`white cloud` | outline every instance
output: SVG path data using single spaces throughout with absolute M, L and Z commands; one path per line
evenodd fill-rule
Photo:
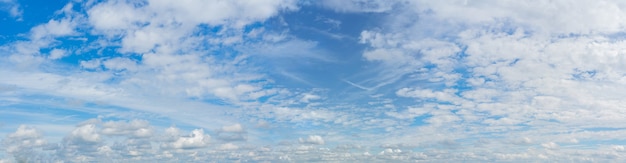
M 466 1 L 462 3 L 455 1 L 439 2 L 416 0 L 414 5 L 421 11 L 430 9 L 435 17 L 442 20 L 447 20 L 473 24 L 484 23 L 490 23 L 497 20 L 508 19 L 524 25 L 529 25 L 531 29 L 554 34 L 606 32 L 616 32 L 622 30 L 626 21 L 622 8 L 626 7 L 624 2 L 620 1 L 606 1 L 600 2 L 589 0 L 574 3 L 570 1 L 564 0 L 545 2 L 497 1 Z
M 139 23 L 146 23 L 147 16 L 144 10 L 136 10 L 133 5 L 118 1 L 106 1 L 108 2 L 98 4 L 92 7 L 87 13 L 89 17 L 89 22 L 93 25 L 95 29 L 104 31 L 111 30 L 117 30 L 132 29 L 134 24 Z
M 299 138 L 299 142 L 305 144 L 312 144 L 323 145 L 325 143 L 322 137 L 318 135 L 310 135 L 306 138 Z
M 218 149 L 223 150 L 236 150 L 240 148 L 238 146 L 231 143 L 228 143 L 220 145 Z
M 304 94 L 300 100 L 300 102 L 306 103 L 310 103 L 312 101 L 321 99 L 321 97 L 317 95 L 311 94 Z
M 129 122 L 119 121 L 108 121 L 101 124 L 102 128 L 101 133 L 105 135 L 120 135 L 136 137 L 138 138 L 151 137 L 153 133 L 153 129 L 152 129 L 147 121 L 143 120 L 138 120 L 136 119 Z
M 416 117 L 425 115 L 432 111 L 432 108 L 428 107 L 417 108 L 415 107 L 410 107 L 405 110 L 401 112 L 386 112 L 384 113 L 395 118 L 402 119 L 411 119 Z
M 43 139 L 43 135 L 40 130 L 24 125 L 20 125 L 18 129 L 13 133 L 8 134 L 0 143 L 2 144 L 4 150 L 8 153 L 14 156 L 16 160 L 20 160 L 21 161 L 26 160 L 33 159 L 37 156 L 32 155 L 36 154 L 35 149 L 40 148 L 46 145 L 47 141 Z
M 71 35 L 76 33 L 75 28 L 77 24 L 70 19 L 63 19 L 59 20 L 51 20 L 45 24 L 41 25 L 39 25 L 31 29 L 31 36 L 30 36 L 32 40 L 39 40 L 43 38 L 54 37 L 59 37 Z
M 289 10 L 298 9 L 295 5 L 295 1 L 287 0 L 275 0 L 259 2 L 209 1 L 188 0 L 174 3 L 174 2 L 158 0 L 156 1 L 152 1 L 148 7 L 149 8 L 160 13 L 170 13 L 172 17 L 183 22 L 196 23 L 207 23 L 211 25 L 216 25 L 230 23 L 237 26 L 244 25 L 254 21 L 260 21 L 272 16 L 283 10 Z M 248 11 L 246 12 L 238 12 L 240 11 Z
M 12 17 L 16 18 L 16 20 L 21 21 L 22 21 L 23 10 L 22 9 L 19 3 L 15 0 L 4 0 L 0 1 L 0 10 L 2 10 L 6 12 Z
M 175 136 L 173 140 L 170 142 L 166 142 L 160 145 L 161 148 L 168 149 L 190 149 L 203 148 L 208 146 L 210 141 L 210 135 L 204 134 L 204 133 L 203 129 L 196 129 L 192 131 L 192 133 L 188 136 L 184 136 L 172 135 L 170 136 Z M 176 132 L 171 130 L 176 130 L 174 129 L 168 129 L 169 134 L 177 134 Z
M 94 69 L 99 68 L 101 64 L 101 60 L 97 59 L 93 59 L 95 60 L 81 61 L 80 62 L 80 66 L 83 68 L 90 69 Z
M 545 143 L 542 143 L 541 146 L 547 149 L 555 149 L 559 147 L 559 145 L 553 142 L 549 142 Z
M 330 121 L 334 120 L 334 118 L 338 116 L 338 113 L 330 111 L 324 110 L 308 110 L 295 108 L 277 107 L 271 107 L 273 108 L 269 108 L 274 112 L 276 118 L 280 120 L 292 121 L 293 122 L 311 120 Z
M 248 141 L 248 133 L 244 130 L 245 131 L 233 132 L 229 132 L 221 131 L 217 133 L 216 138 L 221 140 L 222 141 L 226 142 L 243 141 Z
M 385 12 L 393 9 L 393 5 L 395 5 L 400 1 L 372 0 L 345 0 L 341 1 L 329 0 L 324 0 L 320 2 L 322 6 L 341 12 Z
M 375 29 L 362 31 L 360 41 L 370 47 L 361 56 L 369 61 L 384 63 L 379 74 L 407 75 L 401 83 L 399 78 L 387 78 L 389 82 L 396 83 L 395 95 L 417 99 L 416 105 L 434 109 L 410 110 L 389 110 L 384 113 L 400 121 L 428 113 L 431 117 L 425 120 L 428 124 L 417 128 L 422 129 L 442 125 L 449 129 L 474 130 L 479 134 L 490 132 L 507 133 L 507 138 L 515 139 L 510 143 L 518 145 L 529 145 L 536 141 L 549 142 L 541 144 L 543 148 L 564 150 L 565 146 L 559 147 L 560 143 L 576 143 L 583 141 L 582 134 L 572 137 L 560 134 L 553 134 L 554 130 L 567 131 L 604 120 L 606 126 L 614 120 L 611 116 L 598 114 L 598 112 L 610 112 L 616 114 L 614 110 L 623 104 L 600 94 L 610 94 L 615 97 L 624 96 L 619 92 L 623 86 L 623 77 L 621 69 L 624 65 L 609 61 L 623 60 L 617 55 L 623 40 L 611 38 L 610 33 L 623 29 L 624 20 L 588 25 L 580 22 L 594 22 L 607 13 L 617 14 L 622 11 L 611 10 L 587 15 L 557 15 L 531 6 L 537 5 L 525 2 L 465 1 L 447 2 L 413 1 L 408 5 L 388 16 L 386 30 Z M 551 153 L 503 153 L 502 159 L 533 159 L 548 158 L 556 161 L 561 158 Z M 586 5 L 554 0 L 551 10 L 579 8 L 589 12 L 601 4 Z M 402 15 L 420 15 L 418 20 L 408 23 Z M 393 142 L 410 142 L 397 137 L 387 138 Z M 621 6 L 616 2 L 606 1 L 603 5 Z M 451 138 L 445 131 L 430 131 Z M 544 15 L 540 19 L 529 18 L 528 15 Z M 558 139 L 577 141 L 551 142 Z M 456 71 L 467 71 L 464 77 Z M 372 80 L 386 79 L 382 75 L 378 77 Z M 600 91 L 599 87 L 612 88 Z M 575 35 L 562 37 L 570 32 Z M 484 125 L 472 125 L 473 121 Z M 527 125 L 532 129 L 521 129 Z M 448 87 L 457 87 L 462 89 L 452 89 Z M 535 136 L 527 137 L 530 132 Z M 597 95 L 593 92 L 604 92 Z M 567 21 L 581 19 L 581 21 Z
M 170 43 L 175 40 L 181 39 L 181 37 L 191 33 L 195 25 L 204 24 L 208 24 L 212 26 L 226 25 L 239 28 L 244 26 L 253 22 L 262 21 L 284 10 L 296 10 L 295 1 L 289 0 L 277 0 L 258 2 L 203 1 L 189 0 L 174 3 L 169 1 L 155 0 L 143 5 L 138 5 L 120 1 L 113 1 L 97 4 L 87 11 L 89 16 L 89 21 L 95 28 L 99 32 L 109 35 L 116 35 L 120 34 L 127 35 L 123 41 L 125 51 L 131 51 L 146 52 L 155 46 Z M 248 12 L 238 12 L 244 10 Z
M 51 59 L 59 59 L 69 55 L 67 51 L 60 49 L 54 49 L 50 51 L 49 54 L 48 58 Z
M 451 152 L 429 149 L 418 152 L 410 150 L 415 147 L 399 145 L 381 145 L 380 148 L 338 145 L 333 148 L 328 148 L 322 137 L 318 135 L 313 135 L 297 140 L 303 145 L 271 146 L 261 146 L 257 147 L 232 143 L 216 144 L 215 148 L 203 148 L 209 146 L 209 136 L 204 134 L 202 129 L 193 130 L 190 136 L 180 136 L 180 129 L 173 126 L 155 134 L 162 135 L 164 139 L 134 139 L 132 133 L 116 135 L 131 139 L 122 140 L 108 136 L 100 136 L 97 144 L 85 142 L 85 135 L 95 135 L 92 131 L 106 133 L 112 125 L 121 128 L 132 126 L 132 122 L 122 121 L 112 121 L 100 122 L 95 119 L 81 124 L 60 144 L 48 147 L 42 133 L 32 127 L 20 126 L 16 132 L 7 135 L 3 140 L 4 149 L 13 149 L 17 145 L 22 147 L 23 154 L 29 154 L 27 159 L 14 158 L 18 160 L 25 160 L 34 161 L 38 160 L 75 161 L 105 160 L 110 161 L 131 159 L 135 161 L 150 161 L 159 160 L 163 161 L 188 160 L 204 161 L 213 160 L 251 160 L 278 161 L 278 159 L 286 159 L 288 154 L 291 161 L 313 161 L 317 160 L 332 161 L 398 161 L 402 162 L 425 161 L 458 161 L 462 160 L 483 161 L 493 160 L 502 161 L 522 160 L 527 161 L 535 161 L 543 159 L 556 160 L 583 160 L 591 158 L 597 161 L 605 161 L 619 159 L 621 154 L 617 153 L 623 151 L 623 147 L 619 145 L 604 146 L 588 149 L 570 149 L 566 146 L 560 147 L 556 142 L 548 142 L 540 145 L 551 150 L 523 149 L 510 151 L 510 149 L 521 149 L 517 147 L 508 146 L 495 140 L 485 144 L 491 148 L 509 148 L 497 151 L 487 150 L 480 148 L 466 148 L 462 146 L 457 146 L 460 150 L 473 149 L 467 152 Z M 518 139 L 526 143 L 516 145 L 533 145 L 529 138 Z M 54 157 L 46 157 L 54 154 L 54 150 L 42 150 L 46 148 L 59 150 L 59 154 Z M 8 150 L 9 156 L 17 156 L 15 150 Z M 449 144 L 445 141 L 432 141 L 438 144 Z M 431 132 L 420 132 L 420 134 L 433 133 Z M 134 120 L 139 123 L 144 120 Z M 375 155 L 369 154 L 372 152 L 378 153 Z M 32 155 L 36 151 L 40 154 Z M 109 127 L 104 127 L 107 122 Z M 152 144 L 161 146 L 152 146 Z
M 38 131 L 25 126 L 3 139 L 4 151 L 17 157 L 16 150 L 25 153 L 47 153 L 35 158 L 82 162 L 98 160 L 166 161 L 173 159 L 180 162 L 234 160 L 314 162 L 390 162 L 535 161 L 619 161 L 624 158 L 623 145 L 601 146 L 587 142 L 621 140 L 626 122 L 623 117 L 626 66 L 625 47 L 620 31 L 624 29 L 623 3 L 612 1 L 574 3 L 567 1 L 533 2 L 501 1 L 452 1 L 446 2 L 424 1 L 321 1 L 320 5 L 341 12 L 378 12 L 383 25 L 362 31 L 358 41 L 366 47 L 357 66 L 367 70 L 342 81 L 367 91 L 329 88 L 329 95 L 276 84 L 268 73 L 272 68 L 254 66 L 259 56 L 274 60 L 315 59 L 328 64 L 344 64 L 335 58 L 323 54 L 324 43 L 292 36 L 289 32 L 274 35 L 270 29 L 246 25 L 266 21 L 282 12 L 297 10 L 296 1 L 261 1 L 257 2 L 201 1 L 188 0 L 179 2 L 158 1 L 142 4 L 132 4 L 126 1 L 111 1 L 84 5 L 87 15 L 73 15 L 51 20 L 30 30 L 30 41 L 12 43 L 0 48 L 6 55 L 9 63 L 0 73 L 11 78 L 0 78 L 0 84 L 19 90 L 0 95 L 1 104 L 11 106 L 27 96 L 51 96 L 55 99 L 75 99 L 97 104 L 75 110 L 116 117 L 121 112 L 108 107 L 119 107 L 166 116 L 173 121 L 213 130 L 214 134 L 205 134 L 203 129 L 196 129 L 186 136 L 176 127 L 159 130 L 143 120 L 107 121 L 94 120 L 80 124 L 58 144 L 47 144 Z M 47 59 L 53 60 L 98 49 L 94 55 L 77 62 L 85 71 L 80 72 L 56 70 L 55 62 L 47 62 L 43 49 L 50 49 Z M 64 42 L 59 38 L 76 35 L 97 37 L 97 43 L 87 43 L 89 47 L 76 50 L 55 45 Z M 291 143 L 275 146 L 258 142 L 278 139 L 275 133 L 294 133 L 283 137 Z M 361 147 L 348 150 L 334 146 L 335 142 L 357 144 Z M 317 84 L 291 72 L 280 72 L 313 86 Z M 62 11 L 67 13 L 74 7 L 67 5 Z M 251 124 L 258 123 L 258 128 L 244 128 Z M 101 53 L 116 53 L 114 58 Z M 249 43 L 247 36 L 258 40 Z M 324 137 L 310 134 L 323 133 Z M 479 138 L 489 141 L 472 141 Z M 351 21 L 341 21 L 344 26 Z
M 446 89 L 441 91 L 435 91 L 427 89 L 419 89 L 403 88 L 397 91 L 396 90 L 396 95 L 400 96 L 401 97 L 408 97 L 424 99 L 435 99 L 442 102 L 450 102 L 455 104 L 459 104 L 464 102 L 464 99 L 459 98 L 455 93 L 459 90 L 450 89 Z
M 624 151 L 624 146 L 620 145 L 613 145 L 611 148 L 616 151 Z
M 238 133 L 245 132 L 245 130 L 242 126 L 241 124 L 235 124 L 233 125 L 227 126 L 223 126 L 221 130 L 223 132 L 229 132 Z
M 132 59 L 117 57 L 119 58 L 116 58 L 108 59 L 102 62 L 102 65 L 108 69 L 115 70 L 120 70 L 135 71 L 137 70 L 137 66 L 136 61 L 130 60 Z M 85 63 L 85 66 L 82 67 L 94 67 L 90 65 L 89 64 L 89 63 Z
M 74 140 L 80 141 L 88 143 L 97 143 L 101 141 L 101 137 L 100 134 L 97 133 L 95 124 L 87 124 L 80 126 L 75 129 L 71 132 L 70 138 Z

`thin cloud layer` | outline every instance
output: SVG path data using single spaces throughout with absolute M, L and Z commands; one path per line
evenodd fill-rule
M 0 55 L 0 162 L 91 162 L 231 162 L 594 162 L 619 162 L 625 160 L 626 112 L 626 52 L 624 39 L 626 3 L 618 1 L 587 1 L 573 2 L 562 0 L 539 2 L 511 1 L 429 1 L 415 0 L 381 1 L 374 0 L 322 1 L 277 0 L 252 2 L 224 1 L 108 1 L 74 1 L 63 4 L 49 3 L 57 9 L 48 13 L 25 2 L 0 1 L 0 10 L 5 11 L 9 26 L 27 28 L 20 31 L 2 26 Z M 41 14 L 46 19 L 32 18 L 30 14 Z

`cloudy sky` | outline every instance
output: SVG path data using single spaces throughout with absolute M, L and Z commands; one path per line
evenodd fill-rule
M 40 1 L 0 0 L 0 162 L 33 161 L 77 161 L 126 162 L 130 161 L 219 162 L 446 162 L 530 162 L 626 162 L 626 3 L 620 0 L 552 0 L 528 1 L 506 0 L 264 0 L 257 1 L 189 0 L 104 0 Z

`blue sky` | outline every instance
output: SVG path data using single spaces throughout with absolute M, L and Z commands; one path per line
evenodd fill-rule
M 291 0 L 239 1 L 187 0 L 179 1 L 156 0 L 138 1 L 108 0 L 38 1 L 0 0 L 0 162 L 34 161 L 103 162 L 153 161 L 164 162 L 535 162 L 623 162 L 626 158 L 626 92 L 626 43 L 623 38 L 626 27 L 626 3 L 619 1 L 508 1 L 451 0 L 447 1 L 400 0 L 323 0 L 317 1 Z

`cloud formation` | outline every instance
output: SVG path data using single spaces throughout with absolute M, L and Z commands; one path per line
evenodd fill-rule
M 32 5 L 5 0 L 0 2 L 0 10 L 7 12 L 10 19 L 23 19 L 7 26 L 27 26 L 24 33 L 3 32 L 0 46 L 0 162 L 36 162 L 57 161 L 80 162 L 207 162 L 421 162 L 621 162 L 626 158 L 624 150 L 626 91 L 626 46 L 624 39 L 626 3 L 619 1 L 587 1 L 573 2 L 562 0 L 539 2 L 515 1 L 434 1 L 412 0 L 385 1 L 373 0 L 323 1 L 274 0 L 253 2 L 184 0 L 179 2 L 158 0 L 134 1 L 113 0 L 88 2 L 74 1 L 61 5 L 42 21 L 27 16 L 37 8 L 22 8 Z

